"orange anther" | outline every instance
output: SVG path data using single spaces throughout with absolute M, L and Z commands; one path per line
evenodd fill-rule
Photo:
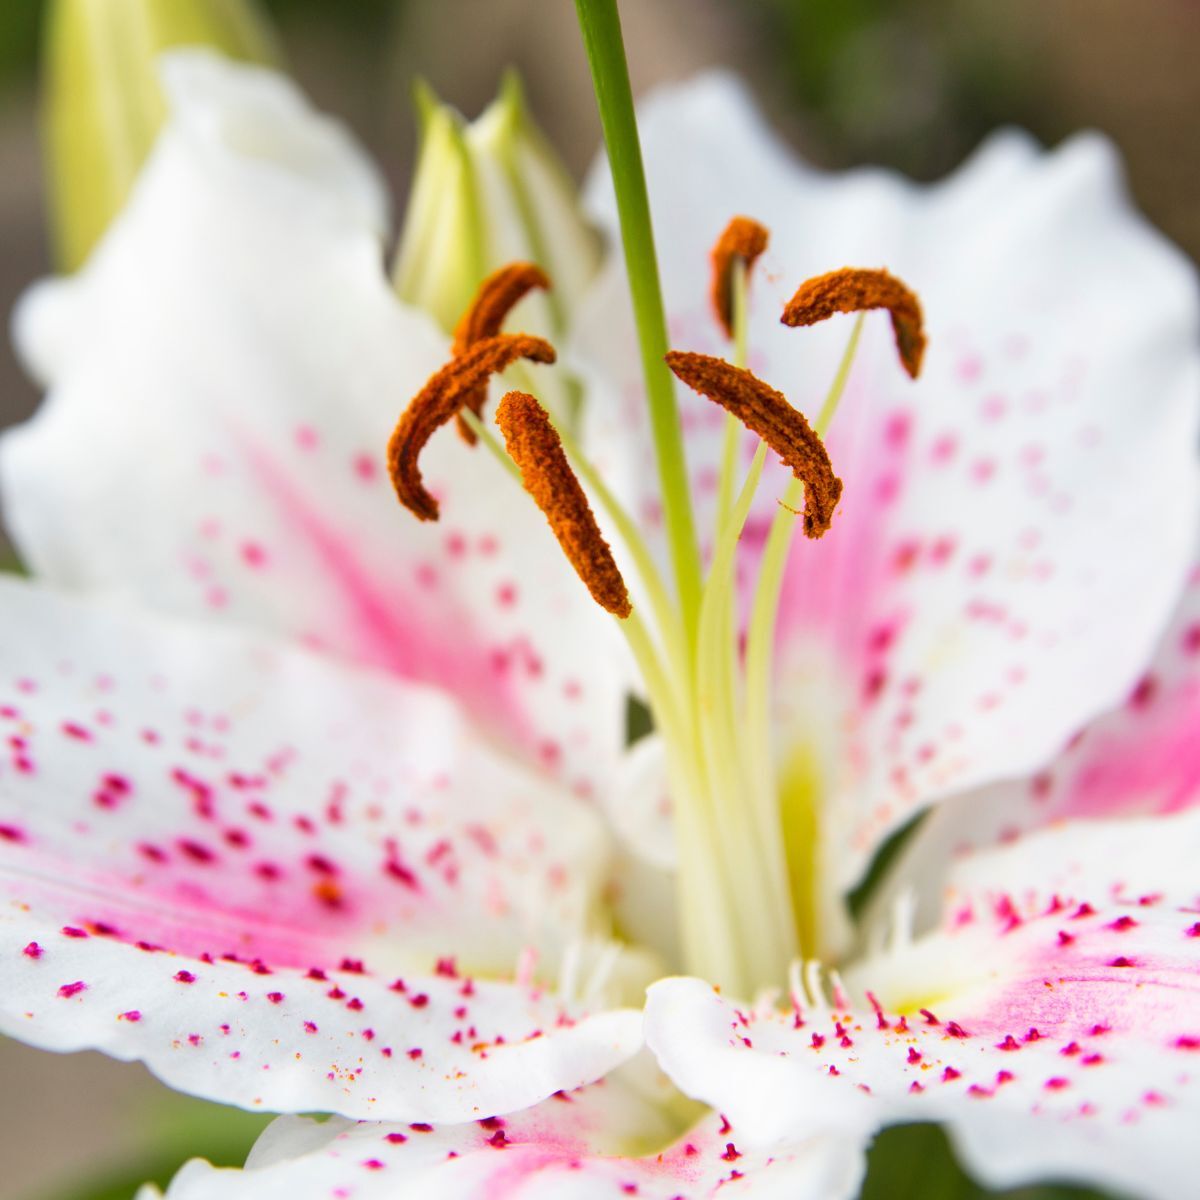
M 926 345 L 921 308 L 917 295 L 900 280 L 885 270 L 844 268 L 809 279 L 803 283 L 785 307 L 781 322 L 790 326 L 811 326 L 837 313 L 849 313 L 880 308 L 889 309 L 898 353 L 907 372 L 914 380 L 919 374 Z
M 832 465 L 824 444 L 803 415 L 791 405 L 783 395 L 745 369 L 734 366 L 722 359 L 695 353 L 672 351 L 666 355 L 666 362 L 675 375 L 690 388 L 726 409 L 766 442 L 805 485 L 804 532 L 810 538 L 820 537 L 828 530 L 842 490 L 842 482 L 833 472 Z
M 744 263 L 747 275 L 768 244 L 769 232 L 763 225 L 749 217 L 735 216 L 730 221 L 714 245 L 711 252 L 712 271 L 711 300 L 718 320 L 728 338 L 733 338 L 733 264 L 739 260 Z
M 504 396 L 497 408 L 495 422 L 501 428 L 509 455 L 521 472 L 524 486 L 542 511 L 565 554 L 597 603 L 618 618 L 628 617 L 632 610 L 625 581 L 597 524 L 587 498 L 568 461 L 559 438 L 544 409 L 532 395 L 513 390 Z
M 550 289 L 550 281 L 539 266 L 526 262 L 514 262 L 498 269 L 482 282 L 472 303 L 460 319 L 454 331 L 452 354 L 458 356 L 482 339 L 495 336 L 513 307 L 533 289 Z M 486 381 L 464 398 L 461 405 L 480 417 L 487 397 Z M 456 418 L 458 432 L 467 443 L 473 445 L 476 440 L 473 430 L 459 413 Z
M 523 334 L 499 334 L 478 340 L 433 375 L 401 415 L 389 441 L 387 456 L 389 472 L 399 500 L 422 520 L 437 520 L 439 504 L 423 485 L 418 459 L 421 451 L 436 430 L 457 415 L 468 398 L 487 386 L 488 379 L 522 358 L 541 363 L 553 363 L 556 358 L 554 347 L 541 338 Z

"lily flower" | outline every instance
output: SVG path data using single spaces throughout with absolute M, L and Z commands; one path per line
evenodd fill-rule
M 376 178 L 348 139 L 271 73 L 183 55 L 166 68 L 174 113 L 127 208 L 78 277 L 39 286 L 17 314 L 18 341 L 50 392 L 41 414 L 0 445 L 0 472 L 11 529 L 42 585 L 5 584 L 4 719 L 13 726 L 0 815 L 6 975 L 0 1030 L 42 1046 L 139 1057 L 171 1085 L 248 1107 L 341 1114 L 324 1124 L 288 1117 L 269 1129 L 244 1175 L 186 1167 L 173 1195 L 407 1194 L 704 1195 L 735 1180 L 753 1195 L 854 1196 L 870 1131 L 888 1120 L 947 1119 L 984 1175 L 1128 1178 L 1151 1151 L 1165 1159 L 1136 1186 L 1172 1196 L 1172 1130 L 1197 1107 L 1180 1074 L 1197 948 L 1183 924 L 1188 817 L 1055 828 L 1022 806 L 1028 837 L 954 858 L 961 835 L 912 850 L 926 888 L 953 888 L 945 930 L 912 930 L 903 876 L 876 926 L 855 928 L 845 902 L 888 836 L 937 801 L 965 825 L 1000 801 L 977 791 L 1035 773 L 1138 682 L 1194 559 L 1198 490 L 1196 293 L 1190 269 L 1129 211 L 1106 145 L 1086 138 L 1046 156 L 1016 134 L 999 137 L 947 183 L 922 190 L 875 171 L 829 178 L 790 162 L 727 78 L 670 89 L 645 108 L 645 141 L 666 286 L 690 475 L 657 484 L 621 265 L 611 258 L 579 308 L 567 355 L 585 390 L 582 432 L 540 408 L 535 364 L 496 409 L 519 487 L 474 403 L 495 365 L 555 353 L 482 297 L 450 339 L 387 285 Z M 738 344 L 732 351 L 711 311 L 708 247 L 734 213 L 753 213 L 771 244 L 718 257 L 716 296 Z M 708 533 L 703 584 L 662 578 L 681 504 Z M 621 721 L 631 658 L 657 730 L 623 756 Z M 640 1016 L 612 1002 L 669 970 L 651 989 L 644 1037 L 674 1089 L 642 1077 Z M 1085 1062 L 1080 1019 L 1115 1032 L 1112 1060 Z M 891 309 L 853 327 L 781 328 L 878 303 Z M 600 225 L 616 228 L 603 171 L 590 191 Z M 614 926 L 655 952 L 593 948 Z M 1089 1113 L 1066 1107 L 1092 1067 Z M 739 420 L 784 453 L 768 463 Z M 1087 866 L 1089 852 L 1117 843 L 1126 855 Z M 476 443 L 433 429 L 459 416 Z M 1082 784 L 1070 817 L 1096 818 Z M 787 552 L 800 506 L 808 537 Z M 1125 913 L 1132 892 L 1161 899 Z

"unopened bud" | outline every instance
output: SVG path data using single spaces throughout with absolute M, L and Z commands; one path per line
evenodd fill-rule
M 167 113 L 155 62 L 160 52 L 174 46 L 203 46 L 243 61 L 269 63 L 278 60 L 271 32 L 252 0 L 49 0 L 46 11 L 43 108 L 51 234 L 56 263 L 66 271 L 80 266 L 124 202 Z
M 551 282 L 550 290 L 529 295 L 522 303 L 520 329 L 553 338 L 562 336 L 577 302 L 599 265 L 600 247 L 596 233 L 584 220 L 573 181 L 530 115 L 517 74 L 507 74 L 496 99 L 475 121 L 467 123 L 455 110 L 439 102 L 427 85 L 419 86 L 417 96 L 421 122 L 421 146 L 393 275 L 396 290 L 403 301 L 427 310 L 449 333 L 485 278 L 507 262 L 533 262 L 543 269 Z

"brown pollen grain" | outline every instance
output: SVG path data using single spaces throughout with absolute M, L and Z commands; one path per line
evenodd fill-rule
M 735 261 L 743 261 L 748 276 L 757 259 L 766 249 L 769 239 L 769 231 L 760 223 L 746 216 L 735 216 L 729 222 L 713 246 L 710 257 L 712 265 L 711 288 L 711 301 L 718 321 L 728 339 L 734 338 L 733 319 L 733 273 Z
M 842 482 L 833 472 L 831 460 L 822 441 L 802 413 L 795 409 L 783 395 L 745 369 L 734 366 L 723 359 L 691 352 L 670 351 L 666 356 L 666 362 L 674 374 L 691 389 L 713 401 L 732 414 L 767 443 L 805 486 L 804 532 L 807 537 L 818 538 L 828 530 L 842 491 Z
M 424 487 L 418 461 L 421 450 L 437 430 L 458 414 L 466 399 L 481 387 L 485 389 L 489 378 L 522 358 L 541 363 L 554 363 L 556 356 L 554 348 L 543 339 L 526 334 L 498 334 L 476 342 L 433 375 L 401 414 L 388 445 L 387 456 L 388 471 L 400 502 L 422 520 L 437 520 L 439 510 L 437 501 Z
M 567 459 L 560 440 L 545 410 L 532 395 L 512 390 L 501 399 L 494 420 L 501 429 L 509 455 L 520 470 L 524 486 L 541 509 L 566 556 L 596 602 L 608 612 L 624 620 L 633 611 L 625 581 L 598 526 L 586 496 Z
M 550 281 L 542 269 L 535 264 L 527 262 L 514 262 L 496 270 L 482 282 L 472 302 L 455 327 L 451 352 L 453 356 L 459 356 L 481 339 L 497 335 L 512 308 L 532 290 L 550 288 Z M 487 397 L 486 381 L 463 400 L 461 408 L 469 409 L 479 418 Z M 471 446 L 476 442 L 475 433 L 459 411 L 455 418 L 459 435 Z
M 785 307 L 781 322 L 792 327 L 813 325 L 837 313 L 851 313 L 880 308 L 889 310 L 899 356 L 908 374 L 914 379 L 918 378 L 927 342 L 919 299 L 907 285 L 884 269 L 864 269 L 847 267 L 812 278 L 803 283 Z

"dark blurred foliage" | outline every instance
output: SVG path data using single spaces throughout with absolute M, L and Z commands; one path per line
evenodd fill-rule
M 937 1125 L 919 1124 L 890 1128 L 878 1136 L 870 1152 L 868 1174 L 859 1200 L 1106 1200 L 1101 1194 L 1088 1189 L 1062 1185 L 1032 1186 L 997 1192 L 988 1191 L 973 1183 L 956 1163 L 945 1133 Z
M 1028 124 L 1043 105 L 1039 94 L 1042 72 L 1028 59 L 1028 49 L 1005 36 L 983 7 L 950 0 L 840 0 L 836 3 L 813 3 L 806 0 L 724 0 L 760 21 L 777 70 L 806 116 L 805 125 L 819 155 L 830 167 L 866 161 L 885 163 L 922 179 L 949 171 L 989 131 L 1004 123 Z
M 147 1150 L 128 1161 L 97 1171 L 90 1171 L 65 1193 L 60 1193 L 52 1200 L 130 1200 L 144 1183 L 152 1183 L 164 1190 L 183 1164 L 193 1158 L 204 1158 L 216 1166 L 241 1167 L 257 1137 L 271 1120 L 270 1116 L 221 1107 L 174 1094 L 168 1094 L 156 1104 L 143 1106 L 141 1118 L 148 1126 L 144 1140 Z
M 314 19 L 338 26 L 342 33 L 376 43 L 389 27 L 397 7 L 396 0 L 355 0 L 334 4 L 327 0 L 259 0 L 262 5 L 281 25 L 296 20 Z M 38 39 L 45 0 L 3 0 L 0 4 L 0 89 L 32 82 L 36 72 Z
M 0 87 L 6 87 L 15 81 L 24 82 L 32 77 L 42 6 L 41 0 L 7 0 L 0 8 Z

